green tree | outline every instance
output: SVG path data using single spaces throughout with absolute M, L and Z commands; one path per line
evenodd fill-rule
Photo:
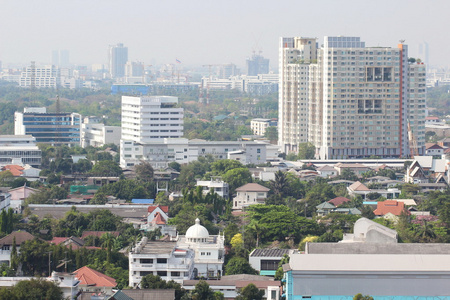
M 214 175 L 221 175 L 225 173 L 230 170 L 238 168 L 242 168 L 244 167 L 241 162 L 240 162 L 236 160 L 226 159 L 221 159 L 223 160 L 218 160 L 213 162 L 211 165 L 211 171 L 212 171 Z
M 150 163 L 146 161 L 142 161 L 137 165 L 135 165 L 134 169 L 138 180 L 140 180 L 144 182 L 148 182 L 153 180 L 154 172 L 154 170 Z
M 195 288 L 191 293 L 191 298 L 194 300 L 214 300 L 218 299 L 214 292 L 206 281 L 202 280 L 200 280 L 200 282 L 196 284 Z
M 300 143 L 299 145 L 297 158 L 302 160 L 303 159 L 314 159 L 315 155 L 315 146 L 311 143 L 307 142 L 309 143 Z
M 252 283 L 251 283 L 239 290 L 239 294 L 236 298 L 236 300 L 262 300 L 264 297 L 265 292 L 264 291 L 259 289 Z
M 256 275 L 259 273 L 254 269 L 253 269 L 249 263 L 245 258 L 236 256 L 232 258 L 231 258 L 226 265 L 225 270 L 225 275 L 242 274 L 252 274 Z
M 107 195 L 105 193 L 99 192 L 97 192 L 93 195 L 95 196 L 91 199 L 89 203 L 92 204 L 102 205 L 108 202 Z
M 277 142 L 278 138 L 278 132 L 277 127 L 273 126 L 268 126 L 270 127 L 267 127 L 265 132 L 264 137 L 268 139 L 271 143 L 275 144 Z
M 60 300 L 64 299 L 62 290 L 61 290 L 56 283 L 51 282 L 44 279 L 32 279 L 30 280 L 23 280 L 18 282 L 12 289 L 13 299 L 30 300 Z
M 250 171 L 246 168 L 237 168 L 229 170 L 222 176 L 223 180 L 229 184 L 230 194 L 234 194 L 235 190 L 239 187 L 251 182 L 252 182 L 252 179 Z
M 353 300 L 374 300 L 374 298 L 368 295 L 363 295 L 360 293 L 356 294 L 353 298 Z
M 97 161 L 96 163 L 93 167 L 91 171 L 91 174 L 95 176 L 119 176 L 122 172 L 122 170 L 117 162 L 115 162 L 108 160 Z

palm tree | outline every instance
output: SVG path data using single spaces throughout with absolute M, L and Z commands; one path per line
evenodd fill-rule
M 282 195 L 284 191 L 288 184 L 286 173 L 280 170 L 275 173 L 275 180 L 271 180 L 271 184 L 273 191 L 275 195 Z

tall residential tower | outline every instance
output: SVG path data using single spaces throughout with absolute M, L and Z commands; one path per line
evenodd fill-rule
M 120 78 L 125 76 L 125 66 L 128 60 L 128 48 L 126 47 L 121 43 L 118 43 L 120 44 L 110 46 L 109 49 L 109 67 L 111 78 Z
M 426 69 L 424 64 L 409 64 L 408 59 L 408 46 L 400 43 L 397 48 L 383 47 L 366 47 L 359 37 L 325 37 L 323 46 L 316 51 L 316 60 L 309 64 L 307 58 L 301 57 L 302 52 L 295 43 L 288 44 L 290 40 L 295 40 L 300 38 L 284 39 L 280 49 L 280 62 L 282 74 L 280 82 L 284 92 L 280 92 L 279 109 L 280 120 L 279 129 L 279 140 L 286 152 L 295 151 L 299 142 L 309 141 L 315 145 L 317 158 L 328 159 L 361 158 L 373 156 L 384 157 L 404 157 L 414 153 L 423 154 L 425 138 L 424 124 L 425 120 L 426 78 Z M 411 142 L 408 133 L 409 127 L 417 145 L 417 149 L 410 149 Z M 295 55 L 289 55 L 293 51 L 300 59 L 295 60 Z M 304 136 L 305 121 L 308 134 Z M 305 112 L 305 101 L 308 108 Z M 301 73 L 308 71 L 308 75 Z

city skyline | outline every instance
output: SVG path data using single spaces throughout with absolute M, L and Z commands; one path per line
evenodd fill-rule
M 129 48 L 129 59 L 161 64 L 174 63 L 177 59 L 187 66 L 205 64 L 224 64 L 233 63 L 240 67 L 245 66 L 245 60 L 261 50 L 264 57 L 270 59 L 270 70 L 277 70 L 278 53 L 277 42 L 280 36 L 300 36 L 305 34 L 319 38 L 326 36 L 364 36 L 368 47 L 394 47 L 401 39 L 410 45 L 410 55 L 418 58 L 420 44 L 426 42 L 429 46 L 430 65 L 450 66 L 450 59 L 446 54 L 447 41 L 431 33 L 450 24 L 445 15 L 450 5 L 447 1 L 434 1 L 433 5 L 423 6 L 423 1 L 389 1 L 363 2 L 354 0 L 338 1 L 326 0 L 307 4 L 301 1 L 246 1 L 242 3 L 237 1 L 218 2 L 198 1 L 194 3 L 178 1 L 160 2 L 135 1 L 131 3 L 102 1 L 90 2 L 83 0 L 75 2 L 63 2 L 52 0 L 44 0 L 30 3 L 23 1 L 7 1 L 2 4 L 2 17 L 0 23 L 0 59 L 4 66 L 17 63 L 25 64 L 32 60 L 43 64 L 51 62 L 52 49 L 66 49 L 70 51 L 71 62 L 75 64 L 107 63 L 107 49 L 110 44 L 122 43 Z M 36 15 L 42 20 L 37 22 Z

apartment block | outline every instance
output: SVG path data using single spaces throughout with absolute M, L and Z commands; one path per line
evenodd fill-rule
M 407 157 L 413 152 L 424 154 L 425 138 L 425 129 L 426 69 L 424 64 L 408 63 L 408 46 L 400 43 L 397 48 L 385 47 L 367 47 L 359 37 L 331 37 L 325 36 L 322 47 L 315 50 L 315 58 L 311 54 L 310 60 L 304 56 L 308 49 L 303 48 L 294 42 L 302 38 L 282 38 L 283 43 L 280 47 L 280 68 L 283 72 L 280 79 L 279 118 L 279 143 L 286 152 L 296 152 L 297 144 L 308 141 L 315 145 L 317 158 L 330 159 L 363 158 L 373 156 L 384 158 Z M 308 75 L 301 74 L 303 70 L 308 71 Z M 301 109 L 307 106 L 307 114 Z M 411 141 L 414 136 L 415 144 Z M 306 136 L 302 129 L 306 129 Z

